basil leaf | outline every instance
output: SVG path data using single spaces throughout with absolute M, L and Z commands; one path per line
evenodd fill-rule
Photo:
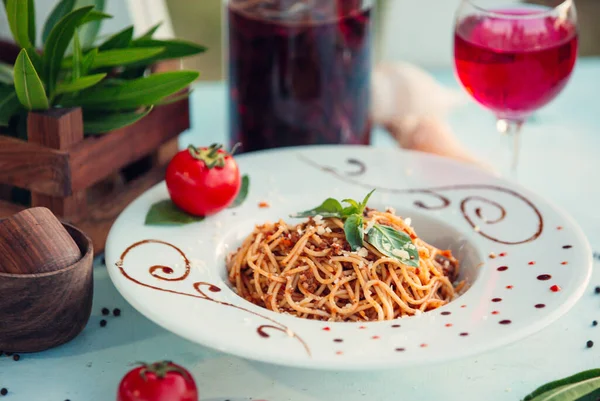
M 344 224 L 344 230 L 347 242 L 350 244 L 352 250 L 355 251 L 363 246 L 364 233 L 363 228 L 363 219 L 362 215 L 354 214 L 347 218 Z
M 246 199 L 248 194 L 249 190 L 250 181 L 249 176 L 245 175 L 242 178 L 241 183 L 241 187 L 239 192 L 236 198 L 233 202 L 229 207 L 230 209 L 232 208 L 236 208 L 242 205 Z
M 343 218 L 343 210 L 342 206 L 338 200 L 332 198 L 328 198 L 320 205 L 315 208 L 302 212 L 292 215 L 292 217 L 297 218 L 302 218 L 315 216 L 320 215 L 325 218 L 334 217 Z
M 60 82 L 57 86 L 56 90 L 56 94 L 61 94 L 65 93 L 76 92 L 88 88 L 97 84 L 107 76 L 106 72 L 101 74 L 97 74 L 86 76 L 79 78 L 72 82 Z
M 345 207 L 342 212 L 342 216 L 346 217 L 350 216 L 354 214 L 361 214 L 360 209 L 360 205 L 355 200 L 351 199 L 345 199 L 341 201 L 350 204 L 350 206 Z
M 45 43 L 52 29 L 56 24 L 62 18 L 73 10 L 75 5 L 75 0 L 61 0 L 54 8 L 47 19 L 43 28 L 42 38 L 42 42 Z
M 75 107 L 79 106 L 90 110 L 95 109 L 106 111 L 112 110 L 133 109 L 143 106 L 149 106 L 183 89 L 193 82 L 200 75 L 196 72 L 190 71 L 176 71 L 150 75 L 150 76 L 132 80 L 127 80 L 113 84 L 103 83 L 81 92 L 78 96 L 67 100 L 62 106 L 69 107 Z
M 587 370 L 565 378 L 555 381 L 546 384 L 540 387 L 530 394 L 525 397 L 522 401 L 529 401 L 540 395 L 548 392 L 555 389 L 569 384 L 573 384 L 593 378 L 600 377 L 600 369 L 594 369 L 590 370 Z
M 360 213 L 362 213 L 366 207 L 369 200 L 372 195 L 375 191 L 375 189 L 372 190 L 372 191 L 367 194 L 363 200 L 360 205 Z
M 173 226 L 184 225 L 199 222 L 205 219 L 203 217 L 193 216 L 183 211 L 177 207 L 175 205 L 171 200 L 163 200 L 152 205 L 145 218 L 145 225 L 154 226 Z
M 367 242 L 376 248 L 381 253 L 389 257 L 397 259 L 406 265 L 415 267 L 419 267 L 419 256 L 418 251 L 412 243 L 410 236 L 403 232 L 390 227 L 376 224 L 367 232 Z M 408 259 L 399 256 L 394 254 L 394 250 L 401 251 L 406 251 L 409 257 Z
M 89 111 L 83 110 L 84 133 L 88 135 L 105 133 L 111 131 L 128 126 L 138 121 L 149 114 L 153 107 L 151 106 L 141 111 L 124 112 L 122 111 L 112 113 Z
M 54 27 L 51 31 L 46 41 L 43 58 L 48 92 L 51 98 L 53 97 L 62 60 L 77 28 L 83 18 L 89 14 L 93 7 L 85 7 L 73 11 L 61 19 Z
M 21 104 L 28 110 L 44 110 L 49 108 L 49 102 L 45 92 L 43 84 L 28 55 L 27 50 L 22 49 L 19 54 L 15 63 L 14 71 L 15 87 L 16 93 Z
M 570 401 L 577 400 L 599 389 L 600 389 L 600 377 L 595 377 L 585 380 L 565 385 L 539 395 L 530 401 Z
M 103 43 L 99 46 L 99 50 L 102 51 L 113 49 L 121 49 L 128 48 L 132 41 L 134 28 L 132 26 L 122 30 L 111 36 Z

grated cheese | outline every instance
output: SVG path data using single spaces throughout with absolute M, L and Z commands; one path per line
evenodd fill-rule
M 411 227 L 412 220 L 410 219 L 412 218 L 407 218 L 403 220 L 405 221 L 403 222 L 407 225 L 405 226 Z
M 392 252 L 393 255 L 401 258 L 402 259 L 406 260 L 410 259 L 410 257 L 409 253 L 405 250 L 397 249 L 392 250 Z

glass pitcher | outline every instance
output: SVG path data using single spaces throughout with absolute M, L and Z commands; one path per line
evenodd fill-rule
M 317 144 L 369 144 L 371 126 L 369 121 L 373 0 L 225 0 L 227 17 L 229 114 L 231 143 L 241 143 L 244 152 L 280 147 Z

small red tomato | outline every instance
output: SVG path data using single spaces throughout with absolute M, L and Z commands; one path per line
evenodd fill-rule
M 197 388 L 193 378 L 189 372 L 182 367 L 171 362 L 164 361 L 154 363 L 150 365 L 144 364 L 132 370 L 125 375 L 118 388 L 117 401 L 199 401 Z
M 166 183 L 171 199 L 175 205 L 187 213 L 198 216 L 206 216 L 214 214 L 226 208 L 234 201 L 240 190 L 241 180 L 238 166 L 231 154 L 223 150 L 221 145 L 214 144 L 209 147 L 198 149 L 192 146 L 187 149 L 176 154 L 167 167 L 166 176 Z

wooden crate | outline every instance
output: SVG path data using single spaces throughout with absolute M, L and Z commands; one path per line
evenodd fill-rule
M 31 205 L 48 207 L 59 217 L 83 230 L 92 238 L 96 252 L 103 251 L 109 229 L 120 212 L 141 193 L 163 179 L 165 166 L 177 151 L 177 136 L 190 127 L 188 98 L 174 103 L 157 107 L 147 116 L 133 125 L 98 136 L 84 137 L 82 113 L 80 108 L 50 110 L 43 112 L 29 112 L 27 124 L 27 141 L 0 134 L 0 218 L 13 214 L 24 207 L 8 202 L 11 186 L 31 190 Z M 14 51 L 6 51 L 6 42 L 0 49 L 0 58 L 10 62 L 14 55 Z M 157 69 L 163 70 L 172 68 L 172 64 L 162 64 Z M 132 170 L 139 177 L 129 181 Z

